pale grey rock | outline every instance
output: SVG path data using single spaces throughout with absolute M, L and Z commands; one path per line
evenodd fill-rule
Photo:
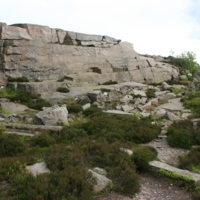
M 67 80 L 71 87 L 78 87 L 96 85 L 101 84 L 110 80 L 117 81 L 121 83 L 134 81 L 140 83 L 161 82 L 169 80 L 174 77 L 179 73 L 177 68 L 169 64 L 155 61 L 153 57 L 148 57 L 144 58 L 134 51 L 133 45 L 127 42 L 123 42 L 107 36 L 93 35 L 78 33 L 56 29 L 52 29 L 46 26 L 33 25 L 29 24 L 16 24 L 12 26 L 8 26 L 5 24 L 0 24 L 3 29 L 14 29 L 9 33 L 12 35 L 12 39 L 0 39 L 3 44 L 0 48 L 1 55 L 0 58 L 0 67 L 5 75 L 13 77 L 20 77 L 24 76 L 31 80 L 37 79 L 45 81 L 46 80 L 55 80 L 67 76 L 71 78 L 71 80 Z M 38 89 L 36 93 L 44 93 L 44 86 L 42 91 Z M 86 44 L 91 46 L 81 46 L 81 43 Z M 30 84 L 24 88 L 28 91 Z M 30 37 L 24 36 L 26 32 Z M 93 70 L 98 68 L 98 73 Z M 2 30 L 0 30 L 1 36 L 2 34 Z M 91 47 L 92 44 L 96 47 Z
M 101 168 L 97 167 L 96 167 L 92 169 L 94 170 L 93 171 L 101 175 L 107 176 L 105 175 L 107 175 L 107 171 Z
M 177 98 L 175 97 L 177 96 L 173 93 L 168 93 L 162 96 L 158 97 L 158 102 L 159 104 L 168 103 L 168 100 L 173 99 Z
M 150 162 L 149 163 L 149 164 L 154 171 L 156 171 L 160 169 L 166 170 L 166 171 L 175 173 L 179 175 L 188 177 L 192 179 L 192 181 L 193 179 L 196 185 L 200 185 L 200 175 L 196 173 L 191 172 L 187 170 L 183 170 L 169 165 L 165 163 L 158 161 L 152 161 Z
M 0 39 L 4 39 L 9 40 L 7 39 L 14 40 L 19 40 L 23 39 L 28 40 L 32 40 L 31 36 L 28 34 L 27 30 L 19 27 L 12 26 L 2 25 L 1 27 L 0 25 L 1 30 L 1 34 Z
M 94 171 L 89 169 L 88 171 L 92 173 L 92 175 L 96 180 L 97 182 L 95 186 L 94 184 L 94 191 L 95 193 L 99 192 L 109 185 L 110 184 L 112 184 L 112 181 L 105 176 L 98 173 Z
M 151 108 L 152 106 L 151 102 L 148 102 L 140 108 L 144 109 L 142 110 L 147 110 Z
M 109 114 L 113 114 L 124 115 L 133 116 L 133 114 L 131 113 L 125 112 L 118 110 L 106 110 L 108 111 L 104 111 L 104 113 Z
M 165 90 L 167 91 L 156 91 L 155 93 L 156 97 L 162 96 L 170 91 Z
M 131 156 L 133 153 L 133 151 L 129 149 L 124 148 L 120 148 L 121 151 L 125 153 L 126 153 Z
M 161 118 L 166 114 L 166 110 L 164 109 L 158 109 L 157 107 L 157 109 L 151 112 L 151 116 L 152 115 L 157 118 Z
M 178 77 L 182 80 L 187 79 L 187 76 L 186 75 L 182 75 Z
M 171 121 L 176 121 L 180 120 L 180 117 L 179 117 L 173 113 L 168 111 L 169 112 L 166 112 L 164 117 L 170 120 Z
M 121 107 L 124 112 L 131 112 L 134 108 L 134 107 L 127 105 L 122 105 Z
M 121 99 L 120 100 L 121 103 L 127 104 L 134 99 L 133 98 L 131 95 L 127 95 Z
M 140 112 L 139 114 L 143 117 L 149 117 L 150 115 L 150 113 Z
M 2 109 L 7 111 L 11 113 L 20 113 L 24 112 L 24 111 L 29 109 L 28 107 L 19 103 L 9 102 L 0 102 Z
M 37 175 L 45 173 L 50 173 L 50 171 L 47 167 L 45 162 L 39 162 L 41 163 L 37 163 L 26 167 L 26 170 L 34 176 L 36 177 Z
M 133 93 L 133 94 L 138 95 L 140 95 L 142 97 L 146 97 L 146 93 L 145 92 L 140 90 L 135 90 L 134 88 Z
M 88 103 L 82 106 L 83 110 L 85 110 L 91 107 L 91 105 L 92 104 Z
M 158 106 L 158 108 L 162 108 L 169 111 L 179 111 L 184 110 L 184 108 L 183 103 L 182 103 L 180 98 L 175 98 L 177 99 L 173 99 L 169 100 L 169 103 L 161 104 L 163 105 Z
M 60 107 L 56 105 L 54 106 L 49 108 L 45 108 L 43 109 L 45 110 L 41 111 L 34 116 L 33 115 L 33 120 L 34 124 L 43 125 L 57 125 L 57 124 L 62 122 L 64 123 L 68 123 L 68 111 L 66 107 L 66 105 L 64 105 Z
M 165 82 L 163 82 L 163 85 L 164 89 L 168 89 L 172 87 L 171 86 Z
M 183 113 L 181 116 L 182 119 L 188 119 L 188 117 L 192 115 L 191 113 Z
M 151 104 L 152 105 L 157 106 L 158 104 L 158 98 L 155 98 L 150 100 Z

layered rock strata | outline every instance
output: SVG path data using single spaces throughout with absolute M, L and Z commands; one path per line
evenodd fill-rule
M 33 81 L 36 80 L 55 80 L 64 78 L 73 86 L 92 85 L 101 84 L 109 80 L 121 82 L 132 81 L 144 83 L 161 82 L 178 77 L 178 69 L 175 67 L 158 59 L 142 56 L 135 52 L 131 43 L 125 42 L 106 36 L 96 35 L 91 35 L 62 30 L 60 29 L 53 29 L 46 26 L 33 25 L 29 24 L 16 24 L 8 26 L 4 23 L 0 23 L 0 70 L 4 75 L 13 77 L 15 78 L 24 76 Z

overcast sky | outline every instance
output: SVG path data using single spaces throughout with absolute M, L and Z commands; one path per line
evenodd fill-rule
M 191 51 L 195 53 L 198 61 L 200 64 L 200 0 L 0 0 L 0 21 L 8 24 L 8 25 L 16 23 L 26 23 L 46 25 L 52 28 L 59 28 L 67 30 L 91 34 L 107 35 L 125 41 L 133 43 L 135 50 L 139 53 L 144 54 L 168 56 L 172 50 L 175 54 L 179 54 L 183 51 Z

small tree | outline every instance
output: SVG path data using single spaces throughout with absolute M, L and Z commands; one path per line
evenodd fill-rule
M 175 58 L 174 58 L 171 60 L 173 64 L 177 65 L 182 70 L 188 70 L 191 71 L 189 72 L 193 74 L 197 72 L 198 72 L 198 65 L 196 61 L 195 62 L 196 58 L 196 54 L 192 52 L 188 51 L 185 51 L 183 52 L 179 55 L 174 56 L 174 52 L 173 51 L 171 52 L 172 54 Z

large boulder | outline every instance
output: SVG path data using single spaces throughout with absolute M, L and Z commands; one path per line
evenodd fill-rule
M 64 105 L 60 107 L 57 105 L 55 105 L 55 106 L 47 108 L 43 108 L 45 109 L 42 111 L 41 111 L 34 116 L 33 115 L 33 120 L 34 124 L 41 125 L 56 125 L 60 123 L 68 123 L 68 111 L 66 107 L 66 105 Z
M 146 57 L 139 55 L 133 48 L 133 44 L 126 42 L 119 42 L 121 41 L 107 36 L 99 35 L 92 35 L 79 33 L 57 29 L 53 29 L 46 26 L 33 25 L 29 24 L 16 24 L 9 26 L 4 23 L 0 23 L 0 68 L 4 74 L 15 78 L 24 76 L 31 80 L 39 79 L 40 80 L 53 80 L 68 77 L 68 80 L 72 86 L 95 85 L 101 84 L 111 80 L 119 82 L 127 82 L 133 81 L 143 83 L 163 82 L 173 78 L 171 77 L 178 78 L 179 72 L 177 68 L 167 63 L 161 62 L 162 60 L 157 61 L 152 57 Z

